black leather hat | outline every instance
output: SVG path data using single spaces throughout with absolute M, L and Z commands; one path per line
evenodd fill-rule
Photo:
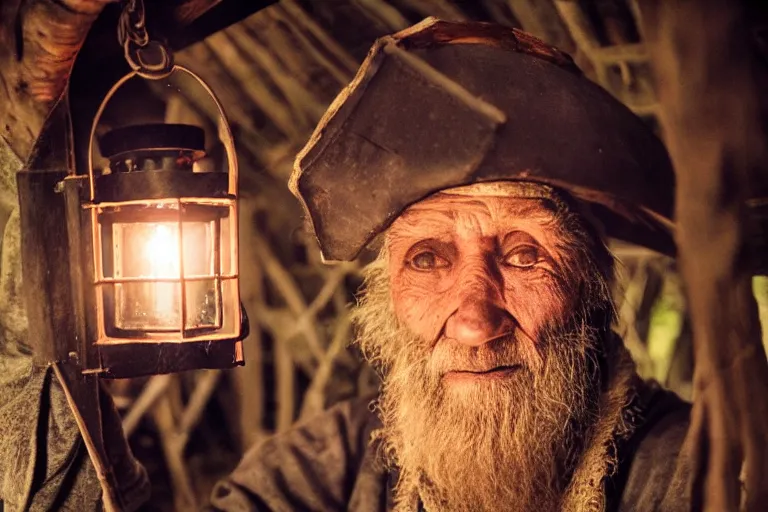
M 673 255 L 672 220 L 675 182 L 672 166 L 665 148 L 647 125 L 616 99 L 581 74 L 569 56 L 519 30 L 483 23 L 455 23 L 428 19 L 414 27 L 377 41 L 351 84 L 336 98 L 297 160 L 290 186 L 307 211 L 325 260 L 352 260 L 408 206 L 442 189 L 484 181 L 521 180 L 546 183 L 564 190 L 585 205 L 602 223 L 608 235 Z

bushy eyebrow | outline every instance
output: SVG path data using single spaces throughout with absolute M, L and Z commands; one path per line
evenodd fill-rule
M 396 229 L 390 229 L 387 234 L 388 245 L 392 246 L 396 246 L 404 243 L 413 244 L 415 240 L 421 241 L 430 239 L 445 242 L 452 240 L 453 236 L 453 232 L 449 228 L 450 224 L 437 225 L 438 223 L 434 222 L 435 226 L 430 229 L 425 229 L 424 224 L 413 224 L 400 226 Z
M 407 219 L 410 216 L 428 211 L 443 215 L 447 218 L 453 220 L 455 209 L 451 208 L 452 204 L 458 204 L 464 206 L 476 207 L 484 209 L 489 215 L 492 214 L 487 202 L 470 197 L 456 196 L 452 196 L 445 194 L 440 194 L 441 202 L 449 207 L 435 208 L 435 205 L 428 201 L 423 204 L 417 203 L 413 205 L 401 214 L 401 218 Z M 512 205 L 508 204 L 504 204 L 503 209 L 507 216 L 522 217 L 544 213 L 545 212 L 553 217 L 557 215 L 557 208 L 549 201 L 537 198 L 529 198 Z

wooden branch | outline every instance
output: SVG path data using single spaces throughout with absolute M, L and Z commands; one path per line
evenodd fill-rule
M 567 0 L 555 0 L 555 5 L 563 21 L 568 28 L 579 49 L 593 66 L 596 81 L 640 116 L 658 115 L 658 103 L 653 89 L 650 84 L 651 78 L 633 70 L 630 64 L 642 64 L 648 62 L 648 55 L 644 43 L 637 43 L 602 46 L 595 33 L 591 22 L 578 3 Z M 617 67 L 621 74 L 621 81 L 612 80 L 612 75 L 609 70 Z M 638 83 L 646 87 L 637 87 Z M 626 15 L 631 16 L 629 9 Z
M 252 99 L 234 75 L 229 73 L 227 66 L 212 51 L 208 43 L 204 42 L 192 46 L 177 54 L 175 58 L 178 62 L 198 71 L 217 94 L 224 106 L 230 122 L 237 132 L 237 143 L 238 153 L 247 157 L 242 159 L 245 167 L 264 168 L 282 182 L 286 181 L 293 166 L 289 165 L 284 168 L 280 165 L 286 153 L 296 153 L 286 148 L 292 144 L 287 142 L 283 133 L 275 126 L 258 126 L 256 113 L 261 114 L 253 105 Z M 204 114 L 206 118 L 212 121 L 217 118 L 218 113 L 207 95 L 197 91 L 184 89 L 180 92 L 193 108 Z M 246 191 L 258 189 L 252 172 L 244 172 L 240 174 L 241 190 Z
M 490 15 L 490 21 L 506 26 L 522 29 L 522 24 L 516 17 L 510 8 L 507 0 L 481 0 L 475 4 L 481 7 Z M 471 19 L 475 19 L 473 16 Z
M 356 262 L 346 262 L 337 264 L 326 273 L 326 278 L 322 288 L 314 298 L 309 306 L 296 321 L 292 329 L 288 331 L 285 336 L 288 338 L 292 337 L 306 329 L 309 323 L 314 321 L 318 312 L 328 304 L 334 293 L 347 275 L 357 270 L 358 266 Z
M 175 55 L 176 62 L 193 69 L 201 75 L 221 99 L 232 105 L 248 105 L 251 101 L 249 96 L 232 75 L 228 73 L 224 64 L 207 44 L 203 42 L 189 47 Z M 253 116 L 249 116 L 247 109 L 230 109 L 226 110 L 229 120 L 249 132 L 260 133 L 254 122 Z M 197 94 L 190 97 L 194 102 L 196 107 L 205 111 L 209 119 L 213 119 L 216 111 L 210 103 L 209 98 L 202 98 L 201 102 L 197 102 Z M 184 91 L 188 96 L 191 92 Z
M 692 1 L 648 0 L 640 3 L 645 34 L 657 80 L 658 95 L 663 109 L 662 122 L 677 176 L 676 213 L 679 260 L 686 288 L 694 338 L 695 369 L 693 421 L 683 450 L 693 459 L 694 480 L 692 509 L 713 511 L 736 510 L 762 511 L 768 499 L 768 365 L 762 343 L 745 247 L 746 221 L 744 202 L 750 189 L 750 169 L 766 167 L 766 133 L 760 118 L 760 105 L 747 29 L 740 2 L 725 0 Z
M 593 32 L 591 24 L 578 3 L 567 0 L 555 0 L 555 5 L 559 14 L 569 31 L 579 50 L 583 52 L 593 63 L 595 63 L 593 55 L 600 48 L 600 44 Z M 597 82 L 604 86 L 607 86 L 607 78 L 605 66 L 599 65 L 595 65 L 595 72 L 597 76 Z
M 407 28 L 410 24 L 408 20 L 394 7 L 390 5 L 384 0 L 351 0 L 351 3 L 357 7 L 367 18 L 383 27 L 386 32 L 396 32 Z
M 223 62 L 227 69 L 240 84 L 247 85 L 242 89 L 253 103 L 258 106 L 261 111 L 265 113 L 274 125 L 289 137 L 298 137 L 301 131 L 292 115 L 285 107 L 282 99 L 266 86 L 267 77 L 260 73 L 258 67 L 239 50 L 227 33 L 223 31 L 210 36 L 206 41 L 206 46 Z
M 637 363 L 640 374 L 644 376 L 652 374 L 653 362 L 644 343 L 637 330 L 637 311 L 641 304 L 646 287 L 648 272 L 647 266 L 642 259 L 631 275 L 621 281 L 628 281 L 625 288 L 624 298 L 619 309 L 619 319 L 625 330 L 622 337 L 628 349 Z
M 560 17 L 550 1 L 520 0 L 507 0 L 508 5 L 513 14 L 521 24 L 523 29 L 566 52 L 571 52 L 575 49 L 574 40 L 579 43 L 575 33 L 569 33 Z
M 281 0 L 280 5 L 285 11 L 294 21 L 298 27 L 318 42 L 332 57 L 343 72 L 351 77 L 355 74 L 359 63 L 351 56 L 347 50 L 334 39 L 302 9 L 296 0 Z M 348 80 L 344 80 L 343 85 L 345 85 Z
M 241 298 L 251 322 L 250 334 L 244 341 L 245 366 L 235 369 L 232 373 L 237 391 L 240 443 L 243 452 L 264 434 L 265 404 L 267 394 L 264 384 L 264 356 L 262 346 L 262 329 L 256 318 L 257 311 L 264 309 L 264 297 L 263 274 L 260 263 L 250 241 L 251 235 L 255 228 L 254 221 L 257 209 L 254 200 L 239 200 L 240 245 L 240 264 Z
M 311 39 L 311 32 L 303 28 L 285 5 L 279 4 L 269 11 L 265 11 L 265 15 L 272 16 L 277 21 L 284 23 L 291 34 L 300 45 L 301 52 L 306 54 L 332 77 L 341 88 L 352 80 L 353 70 L 340 63 L 330 54 L 313 39 Z M 276 50 L 283 49 L 287 50 L 291 53 L 295 53 L 295 49 L 280 44 Z M 310 22 L 315 23 L 307 16 L 302 11 L 302 15 L 306 17 Z M 322 27 L 316 26 L 315 31 L 322 31 Z M 322 38 L 329 39 L 328 35 L 323 33 Z M 350 58 L 353 66 L 355 62 Z
M 247 54 L 259 67 L 265 71 L 282 94 L 286 102 L 291 109 L 294 119 L 309 132 L 325 111 L 326 105 L 317 100 L 312 91 L 300 84 L 296 77 L 288 73 L 284 66 L 273 57 L 270 49 L 261 45 L 258 38 L 258 29 L 251 29 L 247 21 L 233 26 L 226 31 L 232 41 L 242 52 Z
M 149 379 L 131 408 L 123 419 L 122 424 L 125 437 L 129 438 L 136 428 L 141 420 L 154 406 L 157 402 L 166 392 L 170 384 L 172 377 L 171 375 L 157 375 Z
M 304 29 L 278 4 L 272 9 L 264 11 L 261 15 L 251 17 L 242 23 L 247 29 L 248 37 L 259 43 L 269 54 L 273 62 L 267 65 L 274 67 L 277 63 L 281 73 L 287 76 L 304 90 L 303 94 L 310 94 L 312 103 L 319 103 L 323 113 L 326 107 L 335 97 L 341 88 L 350 81 L 353 75 L 337 63 L 328 49 L 324 48 L 322 43 L 316 40 Z
M 0 117 L 2 121 L 0 134 L 19 158 L 25 160 L 54 101 L 58 99 L 64 90 L 75 58 L 93 22 L 109 0 L 42 0 L 31 2 L 12 0 L 3 3 L 0 9 Z
M 188 25 L 198 19 L 215 6 L 222 2 L 222 0 L 185 0 L 174 10 L 173 15 L 174 19 L 180 26 Z
M 68 385 L 67 381 L 63 376 L 59 363 L 52 364 L 54 373 L 61 386 L 66 398 L 68 404 L 72 412 L 90 458 L 93 464 L 100 485 L 102 490 L 102 499 L 105 512 L 118 512 L 121 510 L 117 503 L 115 493 L 115 489 L 113 489 L 107 476 L 110 470 L 105 464 L 99 455 L 86 425 L 85 420 L 80 414 Z
M 183 443 L 177 432 L 171 400 L 167 392 L 159 400 L 153 410 L 153 417 L 159 433 L 162 447 L 172 484 L 175 509 L 179 511 L 186 510 L 195 510 L 199 508 L 190 476 L 187 469 L 187 465 L 183 457 Z
M 461 9 L 448 0 L 403 0 L 404 6 L 417 12 L 424 17 L 434 16 L 443 20 L 454 21 L 463 21 L 468 18 Z
M 259 234 L 253 232 L 253 247 L 262 263 L 266 275 L 275 286 L 282 296 L 292 314 L 298 317 L 305 315 L 308 308 L 304 298 L 290 273 L 284 268 L 267 243 Z M 315 327 L 311 326 L 303 329 L 309 349 L 318 361 L 322 359 L 324 352 L 323 344 Z
M 278 336 L 273 338 L 273 348 L 276 379 L 276 399 L 277 403 L 276 420 L 276 432 L 282 432 L 288 429 L 292 424 L 294 419 L 296 399 L 296 385 L 295 370 L 292 358 L 285 339 Z
M 326 388 L 332 377 L 333 365 L 338 355 L 342 352 L 349 341 L 349 336 L 351 328 L 351 320 L 349 314 L 345 312 L 340 314 L 337 318 L 332 340 L 323 358 L 320 363 L 313 379 L 305 394 L 300 415 L 302 419 L 309 417 L 324 410 L 326 405 L 325 400 L 326 392 Z
M 318 363 L 318 357 L 311 352 L 307 346 L 305 337 L 298 335 L 291 337 L 287 337 L 283 334 L 292 330 L 295 323 L 295 316 L 286 307 L 274 308 L 270 308 L 262 305 L 255 310 L 255 315 L 261 327 L 273 338 L 278 338 L 283 340 L 292 356 L 295 365 L 305 372 L 306 375 L 310 376 L 314 374 Z M 313 326 L 310 328 L 319 328 L 319 326 Z

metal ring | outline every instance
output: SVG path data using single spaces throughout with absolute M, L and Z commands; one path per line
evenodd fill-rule
M 125 58 L 131 69 L 144 78 L 154 80 L 162 79 L 168 76 L 173 72 L 174 64 L 173 54 L 162 44 L 156 41 L 151 40 L 145 45 L 140 45 L 129 39 L 125 41 L 124 48 Z M 146 60 L 150 50 L 158 51 L 159 62 L 154 62 Z

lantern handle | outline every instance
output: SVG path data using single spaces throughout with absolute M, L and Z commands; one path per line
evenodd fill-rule
M 210 87 L 201 77 L 191 70 L 178 64 L 174 64 L 170 72 L 161 76 L 149 76 L 135 70 L 130 72 L 117 81 L 107 93 L 96 113 L 90 131 L 88 146 L 88 171 L 91 202 L 95 201 L 95 182 L 93 166 L 93 160 L 94 140 L 97 126 L 108 103 L 120 87 L 129 80 L 137 76 L 150 80 L 155 80 L 167 77 L 177 71 L 185 73 L 191 77 L 202 87 L 212 100 L 216 107 L 219 118 L 217 125 L 217 136 L 225 147 L 228 163 L 228 194 L 237 197 L 238 169 L 238 164 L 233 135 L 224 109 L 220 101 Z

